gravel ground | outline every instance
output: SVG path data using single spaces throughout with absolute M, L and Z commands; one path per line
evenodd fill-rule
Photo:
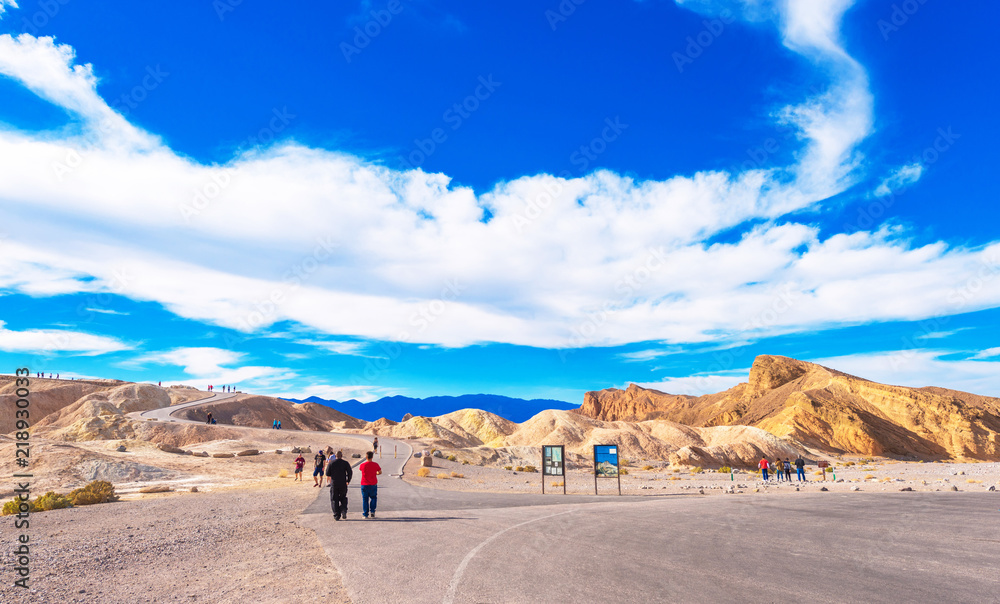
M 822 487 L 834 492 L 897 492 L 904 488 L 920 491 L 948 491 L 985 492 L 992 486 L 1000 493 L 1000 463 L 919 463 L 879 460 L 870 464 L 835 467 L 837 482 L 828 468 L 826 482 L 814 467 L 807 469 L 808 483 L 799 483 L 792 472 L 792 482 L 776 482 L 773 478 L 764 485 L 758 475 L 744 472 L 733 476 L 709 470 L 692 474 L 688 468 L 658 467 L 648 471 L 635 466 L 628 468 L 629 474 L 621 477 L 622 493 L 630 495 L 657 495 L 704 491 L 705 495 L 723 495 L 731 488 L 735 493 L 777 493 L 818 492 Z M 434 457 L 429 477 L 417 477 L 422 461 L 414 457 L 406 464 L 404 480 L 414 485 L 446 490 L 505 493 L 540 493 L 542 477 L 539 473 L 516 472 L 488 466 L 467 465 Z M 586 470 L 568 470 L 567 494 L 594 494 L 594 476 Z M 600 478 L 598 485 L 600 494 L 617 494 L 617 480 Z M 546 493 L 562 493 L 561 478 L 546 477 Z M 438 478 L 438 474 L 445 474 L 448 478 Z M 451 477 L 453 472 L 464 477 Z
M 298 514 L 315 499 L 317 491 L 311 485 L 287 481 L 208 493 L 183 493 L 152 496 L 139 500 L 51 511 L 31 515 L 31 589 L 26 592 L 5 579 L 0 598 L 4 603 L 65 603 L 210 602 L 217 603 L 282 602 L 350 602 L 339 575 L 322 548 L 313 531 L 297 525 Z M 9 578 L 13 565 L 12 548 L 4 546 L 3 557 L 4 576 Z M 12 532 L 4 528 L 4 543 Z

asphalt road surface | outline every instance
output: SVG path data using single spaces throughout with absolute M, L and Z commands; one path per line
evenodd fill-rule
M 326 488 L 299 520 L 315 530 L 355 603 L 662 602 L 1000 602 L 1000 496 L 990 493 L 832 493 L 646 496 L 642 497 L 488 494 L 441 491 L 411 485 L 389 474 L 398 474 L 410 452 L 407 443 L 383 438 L 377 520 L 362 519 L 360 493 L 355 483 L 349 490 L 349 521 L 334 522 Z M 399 458 L 384 455 L 398 445 Z
M 186 408 L 218 403 L 233 397 L 240 393 L 216 393 L 208 395 L 204 398 L 179 404 L 161 408 L 149 410 L 129 415 L 136 415 L 141 419 L 155 419 L 161 421 L 170 421 L 192 423 L 205 423 L 171 417 L 178 411 Z

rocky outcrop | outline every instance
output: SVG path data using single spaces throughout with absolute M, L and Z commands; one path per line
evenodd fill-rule
M 748 381 L 724 392 L 698 397 L 679 397 L 632 385 L 626 390 L 610 389 L 586 394 L 584 405 L 575 412 L 604 421 L 625 414 L 627 419 L 656 417 L 693 426 L 755 426 L 791 442 L 827 451 L 928 459 L 1000 460 L 1000 399 L 932 387 L 910 388 L 880 384 L 815 364 L 779 356 L 759 356 L 753 362 Z

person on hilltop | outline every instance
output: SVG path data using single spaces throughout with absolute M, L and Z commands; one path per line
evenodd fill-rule
M 373 459 L 374 451 L 366 452 L 367 460 L 358 467 L 361 473 L 362 512 L 365 518 L 375 518 L 377 502 L 377 476 L 381 474 L 381 468 Z
M 807 481 L 804 468 L 805 466 L 805 461 L 800 454 L 795 461 L 796 470 L 797 474 L 797 479 L 800 481 Z
M 320 446 L 318 452 L 314 457 L 314 471 L 313 475 L 314 479 L 314 487 L 323 487 L 323 480 L 326 460 L 326 456 L 322 448 Z
M 206 423 L 208 424 L 212 424 L 213 422 L 213 416 L 212 412 L 208 412 L 207 414 L 207 418 Z
M 786 482 L 791 482 L 791 462 L 790 458 L 783 461 L 783 467 L 785 475 Z
M 300 452 L 298 457 L 294 460 L 295 466 L 295 477 L 293 481 L 302 481 L 302 474 L 305 462 L 305 459 Z
M 762 480 L 766 482 L 768 478 L 769 463 L 766 456 L 759 461 L 758 467 L 761 472 L 762 476 Z
M 336 451 L 335 459 L 328 464 L 326 475 L 331 483 L 331 504 L 335 521 L 347 520 L 348 502 L 348 487 L 353 475 L 353 470 L 349 462 L 343 459 L 343 451 Z

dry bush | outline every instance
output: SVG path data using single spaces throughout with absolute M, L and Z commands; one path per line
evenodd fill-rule
M 462 463 L 462 465 L 470 465 L 470 462 L 467 460 L 463 460 Z
M 643 467 L 644 472 L 645 471 L 650 471 L 655 469 L 654 466 L 650 465 L 647 465 Z
M 430 475 L 430 468 L 426 467 L 422 467 L 418 469 L 417 474 L 418 477 L 426 477 Z
M 22 503 L 17 497 L 5 503 L 2 510 L 2 515 L 10 515 L 20 513 L 20 504 L 23 503 L 27 506 L 27 512 L 30 513 L 36 511 L 33 502 L 29 500 Z
M 450 455 L 445 458 L 449 461 L 453 462 L 457 461 L 457 457 L 454 455 Z
M 966 482 L 970 484 L 979 484 L 983 482 L 982 480 L 976 479 L 970 479 L 972 478 L 966 480 Z
M 702 472 L 703 468 L 699 466 L 690 469 L 690 474 L 697 474 Z
M 680 473 L 680 468 L 673 468 L 671 471 L 674 473 Z
M 464 478 L 464 474 L 452 471 L 450 474 L 452 478 Z
M 508 471 L 514 470 L 513 469 L 513 467 L 509 465 L 505 466 L 504 465 L 504 469 Z
M 864 478 L 866 480 L 877 478 L 874 475 L 870 474 L 866 474 Z
M 437 474 L 436 478 L 439 479 L 447 479 L 449 476 L 446 474 L 442 472 L 442 473 Z
M 672 481 L 681 480 L 682 478 L 678 476 L 671 476 L 667 479 Z
M 518 466 L 514 468 L 515 473 L 516 472 L 524 472 L 524 467 L 522 466 Z
M 114 486 L 109 482 L 105 481 L 93 481 L 84 487 L 73 491 L 69 493 L 68 497 L 74 506 L 89 505 L 116 501 L 120 498 L 115 494 Z
M 732 471 L 731 467 L 727 466 L 723 466 L 719 468 L 717 472 L 720 473 L 731 473 Z
M 855 465 L 855 463 L 853 462 L 847 461 L 849 462 L 844 462 L 842 465 L 846 467 L 850 467 Z
M 524 466 L 523 471 L 527 473 L 533 473 L 537 472 L 537 468 L 536 467 L 532 465 L 527 465 L 529 466 Z
M 71 507 L 73 505 L 71 501 L 68 497 L 50 491 L 39 497 L 34 501 L 34 506 L 37 511 L 46 511 Z
M 283 468 L 281 468 L 278 473 L 278 477 L 280 478 L 284 478 L 288 477 L 289 474 L 287 469 Z

